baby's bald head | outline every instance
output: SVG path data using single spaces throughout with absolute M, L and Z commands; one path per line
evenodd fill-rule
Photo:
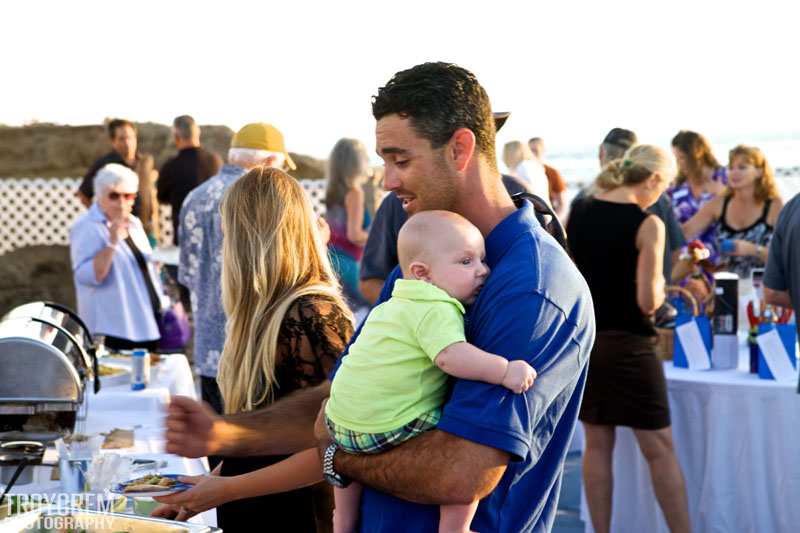
M 416 261 L 430 264 L 436 256 L 463 247 L 465 242 L 478 238 L 482 240 L 482 236 L 477 228 L 461 215 L 449 211 L 431 210 L 420 212 L 410 217 L 402 227 L 398 236 L 398 258 L 404 277 L 409 278 L 409 266 Z

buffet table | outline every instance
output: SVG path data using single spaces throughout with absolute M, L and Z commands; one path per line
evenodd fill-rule
M 134 447 L 102 452 L 133 456 L 138 459 L 153 459 L 166 462 L 166 466 L 161 467 L 160 472 L 192 475 L 205 474 L 208 470 L 206 459 L 190 459 L 164 453 L 164 424 L 165 410 L 171 395 L 180 395 L 198 398 L 191 371 L 186 357 L 180 354 L 165 355 L 159 364 L 154 366 L 151 383 L 145 390 L 132 391 L 129 383 L 103 387 L 99 394 L 90 396 L 88 418 L 83 422 L 79 422 L 78 430 L 90 435 L 109 431 L 116 428 L 134 430 Z M 60 482 L 51 480 L 53 472 L 58 467 L 40 466 L 35 468 L 33 482 L 25 485 L 16 485 L 11 492 L 15 494 L 44 494 L 59 493 Z M 212 510 L 195 517 L 190 521 L 216 525 L 216 512 Z M 53 449 L 48 449 L 43 462 L 57 465 L 57 455 Z M 101 364 L 106 362 L 113 363 L 111 359 L 101 359 Z
M 714 532 L 791 532 L 800 529 L 800 507 L 794 503 L 800 493 L 800 395 L 796 392 L 797 382 L 783 384 L 761 379 L 747 371 L 749 362 L 747 346 L 740 340 L 740 367 L 736 370 L 695 371 L 673 367 L 672 362 L 665 362 L 675 448 L 686 482 L 692 531 L 697 533 Z M 614 482 L 611 532 L 669 532 L 654 494 L 647 465 L 638 448 L 633 432 L 628 428 L 617 428 L 613 470 Z M 587 523 L 587 531 L 593 531 L 584 495 L 582 503 L 582 519 Z

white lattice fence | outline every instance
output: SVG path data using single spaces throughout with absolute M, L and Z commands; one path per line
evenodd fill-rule
M 74 195 L 81 180 L 76 178 L 10 178 L 0 180 L 0 255 L 20 247 L 32 245 L 68 245 L 69 228 L 75 219 L 86 211 Z M 316 213 L 322 215 L 325 211 L 324 199 L 325 193 L 325 182 L 318 180 L 301 180 L 301 184 L 308 193 Z M 162 245 L 172 244 L 171 207 L 161 205 L 160 214 L 160 240 Z

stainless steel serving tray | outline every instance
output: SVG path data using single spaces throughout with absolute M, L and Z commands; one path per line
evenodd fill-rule
M 63 526 L 68 519 L 74 520 L 74 529 L 78 531 L 85 529 L 87 533 L 113 533 L 123 531 L 137 533 L 220 533 L 221 529 L 199 524 L 172 521 L 154 518 L 118 513 L 104 513 L 93 511 L 74 509 L 64 509 L 53 506 L 15 515 L 0 521 L 0 532 L 5 533 L 29 532 L 34 533 L 47 533 L 67 530 Z M 62 529 L 58 529 L 50 525 L 62 526 Z
M 0 366 L 3 370 L 3 378 L 0 382 L 0 412 L 7 414 L 31 414 L 47 411 L 76 411 L 83 401 L 84 393 L 84 383 L 69 355 L 80 349 L 72 338 L 59 327 L 34 318 L 14 318 L 0 321 Z
M 35 318 L 61 328 L 71 339 L 78 349 L 67 353 L 82 378 L 90 378 L 94 375 L 93 352 L 93 343 L 90 332 L 85 324 L 77 314 L 66 306 L 52 302 L 38 301 L 19 306 L 9 311 L 2 319 L 3 321 L 11 319 L 28 318 Z

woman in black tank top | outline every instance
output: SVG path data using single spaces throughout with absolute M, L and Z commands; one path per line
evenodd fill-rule
M 774 226 L 783 204 L 778 192 L 774 174 L 764 155 L 758 148 L 740 145 L 729 152 L 729 182 L 727 190 L 702 207 L 697 214 L 682 226 L 688 240 L 703 232 L 708 227 L 718 222 L 717 237 L 718 247 L 726 257 L 720 264 L 720 269 L 737 273 L 741 279 L 749 279 L 752 268 L 764 266 Z
M 583 470 L 584 485 L 595 532 L 609 532 L 611 521 L 612 466 L 615 426 L 633 427 L 640 448 L 649 464 L 659 504 L 672 531 L 689 531 L 688 507 L 683 477 L 673 450 L 666 385 L 662 364 L 654 350 L 655 331 L 652 316 L 664 300 L 663 256 L 665 233 L 663 221 L 643 211 L 658 199 L 675 173 L 671 157 L 664 151 L 654 146 L 642 145 L 630 149 L 623 159 L 610 163 L 595 181 L 601 192 L 576 207 L 570 216 L 567 229 L 571 252 L 592 293 L 597 327 L 597 336 L 590 359 L 589 370 L 580 415 L 586 435 Z

